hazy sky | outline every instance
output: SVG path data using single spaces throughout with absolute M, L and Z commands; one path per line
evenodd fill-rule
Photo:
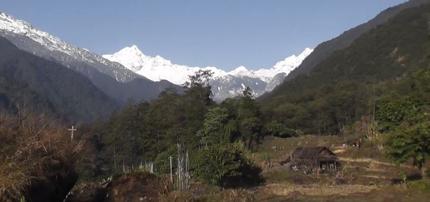
M 350 28 L 367 21 L 388 7 L 404 2 L 405 0 L 223 0 L 67 0 L 1 0 L 0 5 L 0 10 L 18 18 L 26 20 L 35 26 L 80 47 L 86 48 L 98 53 L 112 53 L 126 46 L 137 44 L 146 55 L 160 55 L 178 64 L 183 64 L 195 66 L 215 66 L 228 70 L 243 65 L 253 69 L 261 67 L 270 67 L 276 62 L 292 54 L 299 53 L 306 47 L 314 47 L 320 43 L 336 36 Z

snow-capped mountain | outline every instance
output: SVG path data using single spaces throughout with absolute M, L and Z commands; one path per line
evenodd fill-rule
M 19 37 L 25 37 L 30 39 L 52 52 L 57 52 L 57 54 L 64 54 L 67 56 L 59 56 L 62 58 L 55 58 L 68 67 L 75 60 L 87 63 L 92 65 L 99 71 L 112 77 L 118 81 L 123 82 L 130 81 L 138 77 L 137 75 L 120 65 L 107 60 L 96 54 L 89 52 L 88 50 L 76 47 L 48 33 L 37 29 L 28 23 L 24 21 L 16 19 L 15 18 L 4 13 L 0 12 L 0 34 L 11 41 L 21 49 L 32 49 L 35 47 L 25 47 L 29 44 L 24 41 L 26 40 Z M 36 50 L 31 50 L 32 53 L 43 57 L 42 53 Z
M 111 61 L 117 62 L 123 65 L 136 73 L 146 77 L 147 78 L 154 81 L 167 80 L 175 84 L 180 85 L 184 84 L 188 80 L 188 76 L 193 74 L 200 69 L 205 69 L 212 70 L 216 76 L 220 76 L 225 75 L 225 72 L 214 67 L 198 68 L 200 67 L 189 67 L 184 65 L 180 65 L 174 64 L 170 61 L 158 55 L 154 57 L 148 56 L 142 53 L 136 45 L 132 45 L 134 46 L 124 48 L 116 53 L 111 55 L 103 55 L 103 57 Z
M 175 87 L 174 85 L 166 81 L 160 82 L 154 82 L 132 71 L 120 64 L 106 59 L 85 49 L 74 46 L 46 32 L 37 29 L 27 22 L 17 19 L 5 13 L 0 12 L 0 36 L 7 39 L 20 49 L 51 61 L 54 61 L 82 74 L 91 80 L 93 84 L 110 96 L 120 102 L 124 102 L 130 99 L 136 100 L 156 98 L 160 92 L 166 88 Z
M 189 76 L 200 70 L 211 70 L 214 74 L 211 84 L 213 88 L 214 99 L 220 101 L 227 98 L 236 96 L 242 92 L 245 86 L 253 88 L 256 97 L 272 89 L 281 82 L 286 75 L 300 64 L 313 50 L 307 49 L 297 56 L 293 55 L 277 63 L 273 67 L 265 69 L 251 70 L 241 66 L 229 72 L 223 70 L 216 67 L 193 67 L 176 64 L 160 56 L 149 56 L 142 53 L 137 46 L 126 47 L 114 54 L 100 56 L 85 49 L 74 46 L 46 32 L 37 29 L 27 22 L 16 19 L 0 11 L 0 35 L 7 39 L 20 49 L 26 51 L 43 58 L 57 62 L 88 77 L 94 84 L 108 95 L 121 102 L 131 99 L 136 100 L 156 98 L 165 88 L 180 88 L 172 84 L 181 85 L 187 81 Z
M 167 80 L 175 84 L 180 85 L 186 82 L 189 76 L 200 70 L 211 70 L 214 74 L 211 83 L 215 100 L 219 101 L 227 98 L 236 96 L 242 92 L 245 86 L 252 88 L 256 97 L 266 92 L 271 91 L 275 86 L 280 84 L 285 76 L 295 68 L 299 66 L 304 59 L 313 51 L 307 47 L 301 54 L 288 57 L 283 60 L 276 63 L 273 67 L 265 69 L 251 70 L 243 66 L 238 67 L 231 71 L 227 72 L 216 67 L 193 67 L 175 64 L 168 60 L 158 55 L 153 57 L 144 54 L 136 45 L 124 48 L 113 54 L 102 55 L 104 58 L 121 64 L 133 71 L 154 81 Z M 272 81 L 275 77 L 277 81 Z

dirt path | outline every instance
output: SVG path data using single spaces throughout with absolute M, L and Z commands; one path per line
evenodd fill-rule
M 368 158 L 351 158 L 339 157 L 339 160 L 342 161 L 348 162 L 363 163 L 368 163 L 380 165 L 386 166 L 390 166 L 392 167 L 399 166 L 393 163 L 378 161 L 374 159 Z M 405 168 L 413 168 L 412 166 L 404 165 L 399 165 L 400 167 Z
M 329 196 L 336 195 L 345 196 L 350 194 L 359 193 L 367 193 L 378 188 L 378 186 L 372 185 L 321 185 L 317 184 L 307 185 L 282 184 L 281 184 L 273 183 L 275 184 L 268 184 L 261 188 L 261 191 L 270 193 L 279 196 L 287 196 L 294 193 L 299 193 L 303 195 L 316 196 Z

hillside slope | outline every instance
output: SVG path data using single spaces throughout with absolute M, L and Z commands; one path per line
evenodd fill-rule
M 302 74 L 293 79 L 284 82 L 270 94 L 260 100 L 264 106 L 267 116 L 273 117 L 291 128 L 298 128 L 311 133 L 339 133 L 344 126 L 358 119 L 372 110 L 371 98 L 375 96 L 375 85 L 382 82 L 397 78 L 415 70 L 428 67 L 430 55 L 429 24 L 430 5 L 426 4 L 422 6 L 406 9 L 395 16 L 385 23 L 359 37 L 347 48 L 333 52 L 328 58 L 319 63 L 307 74 Z
M 59 64 L 37 57 L 19 49 L 7 40 L 0 37 L 0 108 L 9 112 L 15 113 L 19 110 L 28 110 L 53 116 L 60 118 L 66 121 L 84 122 L 108 116 L 114 110 L 118 107 L 118 104 L 92 84 L 92 82 L 85 77 Z
M 180 87 L 166 81 L 154 82 L 129 70 L 125 67 L 118 63 L 107 60 L 100 56 L 85 49 L 79 48 L 60 39 L 46 32 L 37 29 L 27 22 L 14 18 L 4 13 L 0 12 L 0 35 L 8 40 L 20 49 L 44 59 L 58 63 L 87 77 L 92 83 L 109 96 L 122 104 L 131 99 L 137 101 L 155 99 L 161 92 L 167 88 L 173 88 L 180 89 Z
M 358 38 L 363 34 L 385 23 L 393 17 L 402 11 L 409 8 L 417 7 L 430 2 L 429 0 L 409 0 L 408 2 L 389 8 L 382 12 L 372 20 L 349 30 L 345 32 L 339 36 L 331 40 L 322 43 L 315 48 L 312 54 L 307 57 L 300 66 L 291 72 L 286 78 L 286 80 L 290 80 L 302 74 L 307 74 L 320 63 L 329 57 L 335 52 L 349 46 Z

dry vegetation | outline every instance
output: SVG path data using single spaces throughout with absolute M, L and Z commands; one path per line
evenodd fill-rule
M 82 144 L 75 142 L 71 142 L 67 134 L 67 130 L 59 124 L 42 116 L 29 115 L 13 117 L 2 115 L 0 119 L 0 201 L 14 201 L 22 199 L 32 194 L 32 186 L 41 185 L 57 175 L 59 170 L 64 169 L 63 177 L 68 176 L 73 169 L 78 152 L 82 149 Z

